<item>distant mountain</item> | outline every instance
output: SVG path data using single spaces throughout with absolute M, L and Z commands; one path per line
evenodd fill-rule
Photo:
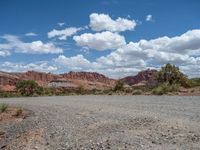
M 105 75 L 94 72 L 68 72 L 70 73 L 61 74 L 63 78 L 74 80 L 84 80 L 92 82 L 99 82 L 110 85 L 114 85 L 112 84 L 115 83 L 115 80 L 107 77 Z
M 71 72 L 63 74 L 54 74 L 41 72 L 31 71 L 27 71 L 29 72 L 21 73 L 14 73 L 0 72 L 0 85 L 2 89 L 6 90 L 6 88 L 9 89 L 13 89 L 18 81 L 23 80 L 35 80 L 39 85 L 44 86 L 49 86 L 53 85 L 57 87 L 62 86 L 68 87 L 71 85 L 78 87 L 79 86 L 84 86 L 84 87 L 89 89 L 96 88 L 104 88 L 113 87 L 115 84 L 116 80 L 109 78 L 101 74 L 94 72 Z
M 84 86 L 84 88 L 91 89 L 95 88 L 99 89 L 106 88 L 110 88 L 114 86 L 117 80 L 106 77 L 105 75 L 94 72 L 72 72 L 61 74 L 55 74 L 42 72 L 30 71 L 23 73 L 13 73 L 1 72 L 0 70 L 0 85 L 1 89 L 6 90 L 12 90 L 14 89 L 17 82 L 21 80 L 35 80 L 38 84 L 42 86 L 67 87 L 73 87 Z M 131 86 L 134 85 L 153 85 L 155 82 L 155 75 L 157 72 L 156 70 L 152 70 L 148 69 L 149 70 L 142 71 L 138 73 L 138 74 L 134 76 L 130 76 L 120 79 L 122 81 L 126 84 Z
M 138 84 L 148 84 L 150 86 L 154 84 L 155 84 L 156 80 L 155 82 L 155 75 L 157 72 L 157 70 L 153 70 L 147 69 L 149 70 L 145 70 L 138 73 L 137 75 L 133 76 L 128 76 L 124 78 L 121 79 L 121 81 L 122 81 L 126 84 L 130 85 L 130 86 Z

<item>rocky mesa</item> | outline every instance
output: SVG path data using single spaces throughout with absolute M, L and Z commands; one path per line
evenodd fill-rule
M 56 74 L 41 72 L 32 71 L 28 71 L 24 73 L 14 73 L 0 72 L 0 88 L 6 91 L 10 91 L 14 90 L 16 83 L 21 80 L 35 80 L 39 85 L 43 86 L 64 87 L 71 88 L 69 87 L 74 87 L 83 86 L 88 89 L 92 89 L 96 88 L 99 89 L 106 88 L 110 88 L 114 86 L 117 80 L 109 78 L 102 74 L 100 74 L 96 72 L 72 72 L 61 74 Z M 147 86 L 145 85 L 151 86 L 155 84 L 156 80 L 155 81 L 155 76 L 157 72 L 157 70 L 152 70 L 148 69 L 138 73 L 137 75 L 133 76 L 128 76 L 124 78 L 120 79 L 126 84 L 132 86 L 143 85 Z
M 44 86 L 53 85 L 49 83 L 55 82 L 54 86 L 62 86 L 66 84 L 67 84 L 65 87 L 72 85 L 77 87 L 79 86 L 83 86 L 90 89 L 93 88 L 105 88 L 114 86 L 116 80 L 109 78 L 104 75 L 94 72 L 72 72 L 61 74 L 56 74 L 40 72 L 32 71 L 27 71 L 29 72 L 21 73 L 14 73 L 0 72 L 0 83 L 1 89 L 5 90 L 5 91 L 13 89 L 18 81 L 23 80 L 35 80 L 39 85 Z M 62 81 L 62 85 L 61 83 Z

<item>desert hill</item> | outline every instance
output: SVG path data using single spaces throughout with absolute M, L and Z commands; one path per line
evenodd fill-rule
M 32 71 L 27 71 L 29 72 L 21 73 L 14 73 L 0 72 L 0 84 L 2 89 L 7 91 L 13 89 L 18 81 L 23 80 L 34 80 L 40 85 L 44 86 L 48 86 L 61 87 L 59 86 L 66 87 L 73 87 L 84 86 L 84 87 L 89 89 L 96 88 L 108 88 L 114 86 L 116 80 L 109 78 L 104 75 L 94 72 L 72 72 L 61 74 L 53 74 L 49 73 Z
M 138 75 L 132 76 L 128 76 L 121 79 L 121 81 L 122 81 L 126 84 L 130 85 L 130 86 L 134 85 L 138 85 L 136 84 L 140 85 L 142 84 L 151 86 L 151 85 L 155 84 L 156 81 L 155 81 L 157 70 L 152 70 L 149 69 L 142 71 L 137 74 Z

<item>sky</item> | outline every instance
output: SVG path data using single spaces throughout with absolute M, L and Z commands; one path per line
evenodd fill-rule
M 171 63 L 177 65 L 186 74 L 190 77 L 200 77 L 200 0 L 194 0 L 119 0 L 40 0 L 0 0 L 0 70 L 8 72 L 24 72 L 30 70 L 45 72 L 58 73 L 56 74 L 72 71 L 85 71 L 98 72 L 113 78 L 120 78 L 126 76 L 137 74 L 139 71 L 147 69 L 158 69 L 167 63 Z

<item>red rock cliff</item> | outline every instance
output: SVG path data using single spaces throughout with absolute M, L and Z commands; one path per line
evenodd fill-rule
M 115 84 L 115 80 L 109 78 L 101 74 L 93 72 L 71 72 L 63 74 L 58 75 L 49 73 L 40 72 L 32 71 L 27 71 L 29 72 L 21 73 L 10 73 L 0 72 L 0 86 L 4 87 L 5 86 L 9 85 L 10 86 L 15 86 L 18 81 L 23 80 L 34 80 L 39 84 L 43 86 L 45 86 L 50 82 L 54 80 L 61 80 L 59 79 L 66 80 L 73 80 L 71 81 L 77 84 L 77 82 L 75 81 L 83 81 L 84 85 L 85 83 L 87 87 L 92 85 L 90 84 L 93 83 L 92 86 L 97 85 L 99 85 L 103 87 L 111 87 Z M 82 82 L 78 82 L 80 83 Z
M 129 85 L 132 85 L 137 84 L 143 81 L 147 81 L 148 84 L 148 82 L 153 84 L 154 81 L 155 83 L 155 75 L 157 72 L 157 70 L 153 70 L 147 69 L 149 70 L 142 71 L 137 74 L 138 75 L 133 76 L 129 76 L 121 79 L 123 82 Z
M 111 79 L 101 74 L 94 72 L 71 72 L 63 74 L 62 73 L 63 78 L 69 79 L 72 80 L 84 80 L 94 82 L 99 82 L 101 83 L 113 85 L 115 82 L 115 80 L 113 79 Z

